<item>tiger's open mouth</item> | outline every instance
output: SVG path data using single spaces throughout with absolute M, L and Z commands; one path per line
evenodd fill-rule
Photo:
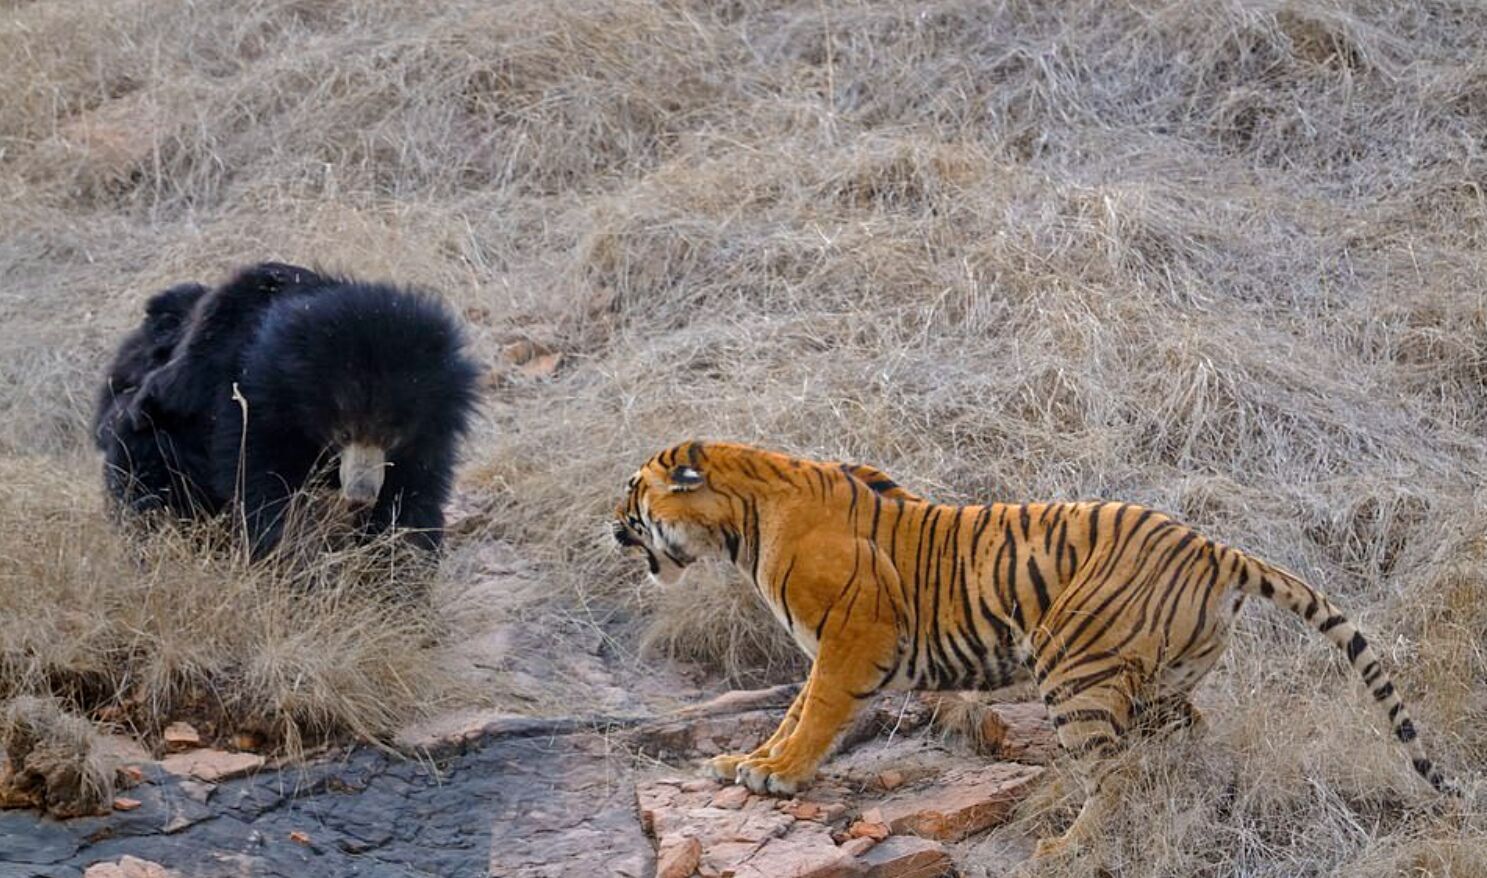
M 615 539 L 621 548 L 632 553 L 643 552 L 652 578 L 668 584 L 679 578 L 683 570 L 696 559 L 678 547 L 665 543 L 659 548 L 653 548 L 644 531 L 638 529 L 643 522 L 618 520 L 613 523 L 612 530 Z

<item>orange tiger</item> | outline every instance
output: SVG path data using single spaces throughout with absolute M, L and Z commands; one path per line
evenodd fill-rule
M 947 506 L 919 498 L 873 467 L 800 459 L 739 444 L 688 442 L 657 453 L 630 479 L 612 528 L 617 542 L 646 557 L 652 577 L 669 583 L 699 559 L 728 559 L 740 569 L 813 663 L 809 677 L 775 733 L 754 752 L 711 759 L 709 772 L 762 793 L 789 795 L 811 779 L 839 732 L 865 700 L 886 689 L 994 689 L 1032 676 L 1049 711 L 1062 746 L 1075 757 L 1087 798 L 1065 835 L 1039 842 L 1039 857 L 1070 848 L 1098 824 L 1114 793 L 1108 767 L 1125 734 L 1137 722 L 1196 724 L 1202 719 L 1187 695 L 1216 663 L 1246 597 L 1257 595 L 1295 613 L 1342 650 L 1389 719 L 1394 736 L 1407 747 L 1415 771 L 1441 793 L 1455 790 L 1428 758 L 1402 700 L 1366 639 L 1329 599 L 1286 571 L 1205 537 L 1155 510 L 1115 501 Z

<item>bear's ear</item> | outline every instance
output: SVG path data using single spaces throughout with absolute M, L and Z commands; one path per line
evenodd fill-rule
M 695 491 L 704 484 L 704 477 L 695 467 L 683 465 L 674 467 L 669 473 L 670 491 L 674 493 Z

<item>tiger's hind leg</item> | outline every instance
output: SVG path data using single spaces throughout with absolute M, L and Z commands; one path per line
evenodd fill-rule
M 1201 735 L 1206 731 L 1207 723 L 1201 711 L 1192 703 L 1187 693 L 1175 693 L 1158 698 L 1145 707 L 1137 718 L 1137 726 L 1146 734 L 1159 735 L 1175 731 L 1184 731 L 1191 735 Z
M 1078 680 L 1052 685 L 1059 675 L 1051 675 L 1045 680 L 1044 697 L 1063 749 L 1074 757 L 1074 770 L 1084 788 L 1085 800 L 1075 820 L 1060 837 L 1040 839 L 1034 855 L 1035 859 L 1046 859 L 1075 854 L 1103 825 L 1105 816 L 1116 805 L 1123 779 L 1117 761 L 1134 716 L 1135 699 L 1127 674 L 1119 673 L 1111 679 L 1069 695 L 1066 690 Z

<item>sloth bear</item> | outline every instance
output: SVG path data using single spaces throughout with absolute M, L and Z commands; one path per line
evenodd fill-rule
M 328 483 L 355 512 L 361 534 L 372 535 L 393 527 L 409 529 L 413 544 L 431 549 L 439 544 L 458 442 L 468 428 L 475 405 L 478 368 L 464 353 L 464 338 L 454 317 L 433 297 L 391 286 L 326 277 L 298 267 L 269 263 L 248 268 L 224 286 L 201 297 L 168 362 L 150 372 L 132 395 L 123 417 L 133 429 L 148 430 L 154 423 L 189 423 L 200 428 L 188 436 L 193 448 L 205 449 L 206 468 L 189 473 L 208 495 L 240 516 L 253 557 L 262 557 L 278 544 L 293 497 L 326 465 Z

